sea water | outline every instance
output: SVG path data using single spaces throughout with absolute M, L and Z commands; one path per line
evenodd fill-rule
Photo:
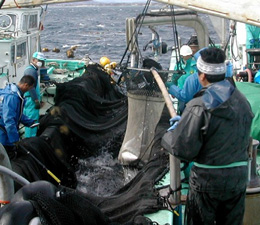
M 81 59 L 87 54 L 93 61 L 98 63 L 100 58 L 103 56 L 109 57 L 111 61 L 120 62 L 123 56 L 127 46 L 125 32 L 125 24 L 126 18 L 135 18 L 144 11 L 145 3 L 137 3 L 133 4 L 127 3 L 123 4 L 109 4 L 90 1 L 89 2 L 51 5 L 47 8 L 43 8 L 44 17 L 43 24 L 44 28 L 41 34 L 41 48 L 49 48 L 50 52 L 46 53 L 47 57 L 52 58 L 58 58 L 67 59 L 66 51 L 73 46 L 77 46 L 74 59 Z M 160 36 L 161 40 L 167 44 L 168 48 L 168 52 L 158 58 L 164 69 L 168 69 L 169 67 L 172 46 L 175 46 L 174 41 L 174 32 L 172 24 L 156 27 L 156 30 Z M 153 57 L 150 44 L 145 52 L 143 48 L 152 38 L 152 31 L 146 27 L 142 27 L 139 32 L 138 39 L 141 52 L 143 58 L 148 57 Z M 195 34 L 194 30 L 181 26 L 177 26 L 177 33 L 179 34 L 181 44 L 186 44 L 190 37 Z M 148 10 L 162 8 L 166 6 L 159 3 L 152 3 Z M 61 49 L 60 53 L 51 52 L 55 48 Z M 214 41 L 217 37 L 213 35 L 212 40 Z

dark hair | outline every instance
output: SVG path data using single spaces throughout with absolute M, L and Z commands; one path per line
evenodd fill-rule
M 21 78 L 20 83 L 22 84 L 26 83 L 30 86 L 34 85 L 35 83 L 35 78 L 33 76 L 29 75 L 25 75 Z
M 215 64 L 224 63 L 226 58 L 224 51 L 218 48 L 214 47 L 210 47 L 205 49 L 200 52 L 201 57 L 204 62 L 209 63 Z M 211 83 L 217 82 L 225 79 L 225 72 L 224 74 L 214 75 L 205 74 L 207 80 Z M 202 72 L 198 71 L 199 74 L 202 74 L 200 73 Z
M 204 72 L 206 79 L 209 80 L 207 81 L 211 83 L 218 82 L 225 79 L 225 74 L 212 75 L 206 74 Z M 202 72 L 198 70 L 198 71 L 199 76 Z
M 205 49 L 200 52 L 201 58 L 202 58 L 204 62 L 209 63 L 216 64 L 220 63 L 224 63 L 224 62 L 226 58 L 224 51 L 218 48 L 214 47 L 210 47 Z

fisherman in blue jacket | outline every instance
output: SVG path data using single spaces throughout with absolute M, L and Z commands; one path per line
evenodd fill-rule
M 194 96 L 197 93 L 202 89 L 202 85 L 200 84 L 199 79 L 198 72 L 195 72 L 186 79 L 184 83 L 183 88 L 181 88 L 175 85 L 174 84 L 169 87 L 169 93 L 180 101 L 185 103 L 185 104 L 189 102 Z M 233 68 L 232 64 L 228 61 L 227 60 L 226 67 L 226 78 L 231 79 L 232 79 L 233 72 Z M 201 51 L 207 49 L 207 47 L 200 49 L 194 56 L 196 62 L 199 57 Z M 179 109 L 179 110 L 181 114 L 185 107 L 185 105 L 184 104 L 182 109 Z
M 37 121 L 39 120 L 39 110 L 41 106 L 40 104 L 41 100 L 40 89 L 38 80 L 39 72 L 38 74 L 38 69 L 43 66 L 44 62 L 46 59 L 43 53 L 39 52 L 35 52 L 32 57 L 32 60 L 29 66 L 25 69 L 24 74 L 33 76 L 35 80 L 35 82 L 34 87 L 29 91 L 25 93 L 24 97 L 26 98 L 26 102 L 24 112 L 25 115 Z M 25 137 L 32 137 L 36 136 L 37 132 L 37 127 L 31 128 L 26 126 L 25 131 Z
M 29 118 L 23 114 L 24 102 L 24 96 L 23 98 L 24 93 L 28 91 L 33 88 L 35 81 L 33 77 L 29 75 L 24 75 L 18 84 L 7 84 L 5 88 L 0 90 L 0 141 L 2 145 L 6 148 L 7 152 L 13 149 L 19 140 L 19 124 L 20 122 L 26 126 L 30 126 L 34 124 L 34 120 Z

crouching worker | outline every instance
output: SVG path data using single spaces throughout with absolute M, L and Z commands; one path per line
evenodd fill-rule
M 35 80 L 32 76 L 26 75 L 22 77 L 22 78 L 18 84 L 7 84 L 5 88 L 0 90 L 0 141 L 7 151 L 8 155 L 12 158 L 14 155 L 16 148 L 16 146 L 19 140 L 19 124 L 20 122 L 26 126 L 30 126 L 34 124 L 34 120 L 30 119 L 23 114 L 24 103 L 24 99 L 23 94 L 33 88 Z
M 225 79 L 225 54 L 221 49 L 215 48 L 209 48 L 202 51 L 197 63 L 199 77 L 199 81 L 203 87 L 187 105 L 177 125 L 173 130 L 167 132 L 162 139 L 162 146 L 177 158 L 195 163 L 191 169 L 189 181 L 189 190 L 186 207 L 187 213 L 187 225 L 217 224 L 226 225 L 241 225 L 243 220 L 247 182 L 248 167 L 247 163 L 248 159 L 247 149 L 249 144 L 251 123 L 253 118 L 253 114 L 250 105 L 244 95 L 240 93 L 238 89 Z

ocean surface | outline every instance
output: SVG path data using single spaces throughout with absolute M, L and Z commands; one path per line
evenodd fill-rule
M 98 63 L 100 58 L 103 56 L 109 57 L 111 61 L 120 62 L 124 53 L 126 48 L 125 25 L 126 18 L 135 17 L 143 12 L 145 3 L 131 4 L 109 4 L 88 2 L 80 3 L 53 5 L 48 6 L 47 11 L 43 7 L 44 19 L 43 23 L 44 29 L 41 34 L 41 48 L 48 48 L 50 51 L 45 53 L 48 58 L 56 58 L 67 59 L 66 51 L 73 46 L 77 46 L 74 59 L 81 59 L 87 54 L 93 61 Z M 125 169 L 123 171 L 118 169 L 117 162 L 109 153 L 104 152 L 100 156 L 82 160 L 79 161 L 79 169 L 77 176 L 79 184 L 77 190 L 87 193 L 94 193 L 97 195 L 111 195 L 119 188 L 129 181 L 136 173 L 136 171 Z M 167 43 L 169 51 L 165 54 L 159 57 L 159 61 L 164 69 L 168 69 L 169 65 L 172 47 L 174 46 L 173 29 L 171 25 L 167 25 L 156 28 L 163 42 Z M 141 29 L 139 33 L 139 44 L 143 57 L 153 57 L 152 49 L 148 47 L 146 51 L 143 51 L 143 47 L 152 39 L 152 31 L 146 27 Z M 178 26 L 177 29 L 182 44 L 186 44 L 189 39 L 195 32 L 185 27 Z M 164 6 L 157 3 L 153 3 L 150 9 L 156 9 Z M 55 48 L 60 49 L 60 53 L 51 52 Z
M 125 25 L 126 18 L 135 17 L 143 12 L 146 3 L 133 3 L 135 4 L 125 3 L 119 4 L 92 2 L 50 5 L 47 9 L 43 7 L 44 19 L 43 21 L 44 29 L 41 34 L 41 48 L 47 48 L 51 51 L 46 53 L 47 57 L 52 58 L 58 58 L 67 59 L 66 51 L 73 46 L 77 46 L 74 59 L 82 59 L 87 53 L 94 62 L 98 62 L 103 55 L 109 57 L 111 61 L 120 62 L 124 54 L 126 48 Z M 167 43 L 169 51 L 160 57 L 160 61 L 164 69 L 168 69 L 169 65 L 171 52 L 170 50 L 174 45 L 173 29 L 171 25 L 166 25 L 156 28 L 163 42 Z M 144 46 L 152 39 L 152 31 L 146 27 L 142 27 L 139 33 L 139 44 L 143 57 L 152 57 L 151 44 L 146 51 L 142 51 Z M 189 39 L 195 32 L 191 29 L 187 29 L 187 27 L 178 26 L 177 31 L 180 37 L 181 44 L 186 44 Z M 156 9 L 166 7 L 159 3 L 152 3 L 148 9 Z M 53 48 L 58 48 L 62 51 L 58 53 L 51 52 Z

